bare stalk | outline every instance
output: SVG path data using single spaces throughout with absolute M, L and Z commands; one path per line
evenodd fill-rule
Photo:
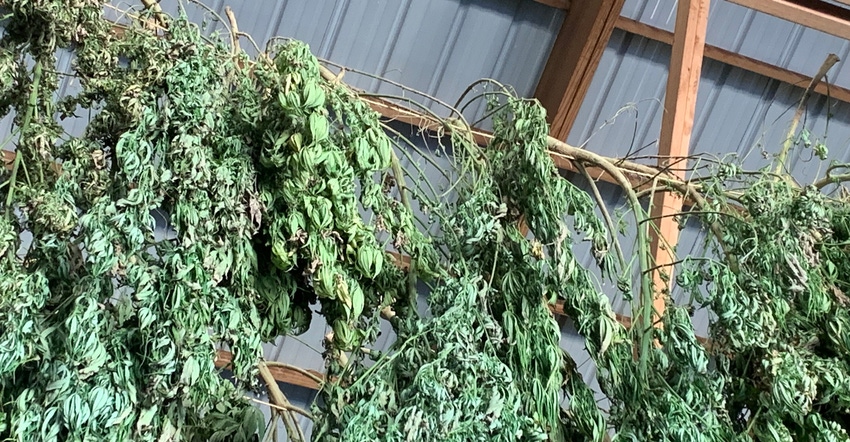
M 412 214 L 412 207 L 407 195 L 404 175 L 401 169 L 399 160 L 394 151 L 391 151 L 391 158 L 393 174 L 398 188 L 401 201 L 407 210 Z M 416 312 L 416 301 L 417 295 L 416 284 L 417 276 L 416 259 L 411 254 L 408 272 L 408 300 L 411 313 Z
M 240 50 L 239 39 L 239 32 L 235 14 L 229 6 L 225 6 L 225 13 L 229 21 L 230 25 L 230 33 L 232 49 L 232 53 L 235 55 L 239 54 Z
M 37 61 L 34 68 L 32 84 L 26 110 L 21 127 L 21 140 L 25 137 L 36 109 L 38 97 L 38 92 L 42 75 L 42 65 L 41 61 Z M 9 179 L 9 187 L 7 192 L 5 214 L 8 219 L 11 215 L 11 212 L 16 186 L 17 175 L 21 165 L 23 155 L 20 147 L 23 143 L 19 143 L 19 147 L 16 150 L 11 175 Z
M 244 398 L 256 403 L 268 406 L 273 409 L 281 411 L 291 411 L 295 413 L 299 414 L 312 420 L 314 420 L 314 416 L 309 412 L 299 407 L 291 405 L 287 407 L 253 398 L 245 396 Z
M 643 335 L 640 340 L 640 372 L 645 380 L 647 376 L 649 359 L 652 343 L 652 300 L 653 294 L 650 280 L 647 273 L 649 267 L 648 234 L 646 227 L 642 228 L 643 220 L 642 209 L 631 184 L 620 169 L 615 166 L 612 162 L 601 156 L 592 152 L 570 146 L 550 136 L 547 140 L 548 148 L 557 154 L 573 157 L 577 160 L 596 165 L 612 176 L 625 193 L 636 222 L 638 238 L 638 256 L 641 275 L 641 297 L 644 310 L 641 316 Z
M 167 27 L 165 16 L 163 11 L 157 0 L 141 0 L 141 2 L 145 8 L 152 12 L 153 16 L 157 23 L 157 25 L 163 28 Z
M 805 90 L 796 110 L 795 114 L 788 132 L 782 149 L 777 158 L 777 164 L 774 172 L 777 174 L 782 174 L 789 153 L 794 144 L 793 139 L 809 98 L 814 88 L 823 78 L 826 74 L 840 59 L 834 54 L 829 54 L 816 74 L 812 78 L 809 84 Z
M 286 410 L 281 411 L 282 418 L 290 440 L 297 442 L 304 442 L 305 438 L 301 429 L 291 411 L 292 406 L 279 387 L 268 367 L 265 361 L 259 359 L 258 366 L 259 374 L 263 379 L 267 386 L 272 403 L 279 405 Z
M 620 243 L 617 237 L 617 229 L 609 212 L 594 179 L 590 175 L 587 170 L 581 162 L 576 162 L 577 167 L 589 184 L 591 188 L 592 194 L 602 214 L 610 234 L 611 240 L 617 255 L 621 271 L 625 271 L 626 267 L 626 263 Z
M 843 182 L 850 181 L 850 173 L 845 173 L 847 174 L 828 175 L 824 178 L 814 183 L 814 187 L 820 190 L 830 184 L 837 184 Z

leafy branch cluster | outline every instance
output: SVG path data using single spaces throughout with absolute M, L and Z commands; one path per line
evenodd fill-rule
M 256 440 L 272 425 L 242 395 L 269 378 L 260 344 L 306 331 L 317 305 L 332 330 L 325 343 L 326 379 L 314 411 L 316 440 L 603 440 L 611 435 L 617 440 L 848 440 L 850 321 L 848 316 L 850 212 L 845 201 L 825 197 L 816 186 L 797 188 L 769 173 L 741 174 L 726 165 L 698 188 L 686 183 L 667 183 L 696 202 L 690 214 L 712 230 L 706 242 L 717 258 L 691 257 L 676 269 L 678 282 L 715 315 L 708 349 L 696 340 L 686 307 L 669 305 L 658 328 L 652 321 L 648 221 L 638 198 L 613 161 L 551 141 L 541 106 L 492 81 L 483 84 L 494 89 L 470 100 L 486 99 L 494 130 L 488 146 L 479 146 L 464 118 L 446 120 L 448 161 L 438 163 L 439 151 L 417 151 L 422 160 L 443 166 L 450 188 L 437 190 L 412 160 L 406 168 L 398 158 L 418 149 L 383 124 L 358 94 L 327 74 L 306 46 L 297 42 L 277 43 L 252 60 L 237 47 L 206 39 L 184 16 L 172 18 L 153 12 L 165 29 L 153 31 L 145 13 L 118 36 L 104 18 L 100 1 L 4 0 L 0 6 L 6 25 L 0 44 L 0 109 L 14 113 L 15 160 L 3 177 L 0 228 L 0 436 L 15 440 Z M 607 213 L 603 224 L 593 209 L 607 210 L 558 175 L 550 157 L 552 148 L 610 172 L 624 189 L 636 227 L 637 266 L 606 252 L 623 250 Z M 560 333 L 548 306 L 559 302 L 584 339 L 611 409 L 601 410 L 572 357 L 559 348 Z M 618 323 L 607 298 L 573 254 L 576 239 L 588 239 L 608 277 L 633 301 L 633 328 Z M 266 382 L 291 439 L 304 439 L 279 388 Z M 384 317 L 398 337 L 386 354 L 370 350 Z M 231 350 L 234 383 L 223 378 L 214 363 L 217 347 Z M 91 114 L 81 136 L 65 134 L 61 120 Z M 60 74 L 75 76 L 82 91 L 57 99 Z M 74 53 L 73 73 L 56 72 L 56 54 L 62 50 Z M 164 235 L 155 229 L 156 217 L 167 218 L 171 231 Z M 409 266 L 398 266 L 388 248 L 410 257 Z M 424 286 L 429 292 L 425 314 L 416 305 Z M 428 211 L 427 221 L 415 216 L 415 207 Z M 730 193 L 732 178 L 745 190 Z
M 309 304 L 319 297 L 335 330 L 334 347 L 346 351 L 359 339 L 357 320 L 383 302 L 396 280 L 370 227 L 360 221 L 354 192 L 356 176 L 376 213 L 382 216 L 382 228 L 407 239 L 406 250 L 414 251 L 422 236 L 411 230 L 410 215 L 393 204 L 370 174 L 388 167 L 390 146 L 374 114 L 352 95 L 320 80 L 316 60 L 301 44 L 287 44 L 257 64 L 221 45 L 207 44 L 196 27 L 178 19 L 163 38 L 139 25 L 115 36 L 99 2 L 4 2 L 7 11 L 2 72 L 11 78 L 0 100 L 16 113 L 17 135 L 14 165 L 5 185 L 0 311 L 2 400 L 0 434 L 21 440 L 246 440 L 265 431 L 261 413 L 242 399 L 242 388 L 254 388 L 261 343 L 280 335 L 305 331 L 312 316 Z M 55 100 L 58 84 L 55 58 L 58 49 L 73 49 L 81 93 Z M 233 352 L 232 370 L 241 388 L 222 378 L 214 365 L 216 347 L 225 346 Z M 93 114 L 82 136 L 65 135 L 59 123 L 64 117 Z M 166 215 L 175 234 L 165 237 L 155 230 L 155 216 Z M 331 116 L 332 109 L 345 110 L 352 117 Z M 369 286 L 385 279 L 380 291 Z
M 850 360 L 848 352 L 848 286 L 848 202 L 829 198 L 812 186 L 799 187 L 769 176 L 728 176 L 721 172 L 708 186 L 708 194 L 721 194 L 720 181 L 734 178 L 746 190 L 735 197 L 743 210 L 718 198 L 713 206 L 723 215 L 707 215 L 722 223 L 724 260 L 686 264 L 678 280 L 699 301 L 718 315 L 711 329 L 717 372 L 725 379 L 724 394 L 728 415 L 735 430 L 762 440 L 848 440 L 848 401 L 850 397 Z

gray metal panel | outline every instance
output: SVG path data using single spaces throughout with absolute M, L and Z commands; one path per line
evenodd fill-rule
M 384 77 L 453 104 L 469 84 L 481 78 L 491 78 L 515 88 L 522 97 L 532 95 L 565 13 L 529 0 L 287 0 L 259 0 L 228 3 L 234 11 L 240 30 L 253 36 L 258 45 L 264 47 L 267 40 L 277 36 L 298 39 L 308 44 L 317 56 L 353 69 Z M 411 97 L 411 93 L 350 70 L 344 78 L 349 85 L 372 92 Z M 199 23 L 206 19 L 214 22 L 216 15 L 189 3 L 186 8 L 190 20 Z M 169 13 L 177 12 L 177 0 L 162 0 L 162 6 Z M 208 2 L 218 16 L 224 16 L 224 1 Z M 483 105 L 477 105 L 467 116 L 472 118 L 482 114 Z M 426 102 L 443 115 L 448 115 L 444 107 Z M 253 53 L 250 42 L 243 38 L 242 47 Z M 209 30 L 224 30 L 220 25 L 214 25 Z M 115 2 L 118 7 L 127 5 Z
M 72 76 L 66 75 L 72 71 L 72 64 L 74 60 L 74 53 L 64 50 L 58 50 L 56 56 L 56 61 L 55 70 L 59 73 L 57 89 L 53 95 L 54 101 L 71 94 L 77 94 L 80 90 L 80 84 L 79 80 Z M 0 120 L 0 149 L 14 151 L 18 137 L 17 135 L 11 136 L 13 130 L 17 129 L 13 124 L 16 112 L 12 111 Z M 88 121 L 88 114 L 73 116 L 59 122 L 61 126 L 70 136 L 77 136 L 81 135 Z
M 573 145 L 585 147 L 597 153 L 610 156 L 624 156 L 642 150 L 654 154 L 657 149 L 653 146 L 658 137 L 670 52 L 670 46 L 615 30 L 607 47 L 604 52 L 572 130 L 566 141 Z
M 615 157 L 628 156 L 642 162 L 655 162 L 654 158 L 645 158 L 656 154 L 669 58 L 669 47 L 622 31 L 615 31 L 580 110 L 572 132 L 567 139 L 570 144 L 582 146 L 599 154 Z M 708 59 L 704 64 L 697 100 L 693 135 L 690 150 L 691 154 L 701 154 L 706 158 L 720 159 L 734 152 L 747 168 L 756 169 L 767 164 L 766 156 L 775 155 L 780 149 L 803 89 Z M 825 140 L 831 149 L 829 158 L 845 162 L 849 156 L 846 147 L 850 139 L 850 105 L 813 93 L 803 122 L 814 138 Z M 818 174 L 818 162 L 811 160 L 811 150 L 794 149 L 789 162 L 795 177 L 803 183 L 811 182 Z M 705 164 L 701 163 L 691 162 L 691 166 Z

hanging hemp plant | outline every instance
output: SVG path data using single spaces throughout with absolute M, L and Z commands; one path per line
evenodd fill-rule
M 549 138 L 543 108 L 490 80 L 472 86 L 487 92 L 458 101 L 485 100 L 493 131 L 485 147 L 458 111 L 442 122 L 445 145 L 424 152 L 383 124 L 361 95 L 332 76 L 301 42 L 275 40 L 254 59 L 241 50 L 234 22 L 230 46 L 207 38 L 183 16 L 168 18 L 153 1 L 119 33 L 103 16 L 103 2 L 0 0 L 0 110 L 14 118 L 13 131 L 2 147 L 15 153 L 0 183 L 0 437 L 20 441 L 251 441 L 272 436 L 280 417 L 290 440 L 305 440 L 293 412 L 314 418 L 313 440 L 450 441 L 590 440 L 683 441 L 847 441 L 849 395 L 850 214 L 846 200 L 829 198 L 818 190 L 848 177 L 835 174 L 802 189 L 767 172 L 747 173 L 730 164 L 721 165 L 696 187 L 635 163 L 605 158 Z M 668 305 L 659 327 L 653 323 L 647 215 L 622 170 L 656 179 L 694 202 L 688 216 L 705 225 L 708 256 L 685 256 L 675 269 L 678 283 L 715 316 L 707 347 L 696 340 L 686 306 Z M 262 343 L 306 332 L 316 310 L 333 330 L 325 343 L 326 375 L 312 413 L 292 407 L 273 379 L 262 356 Z M 603 169 L 622 187 L 636 231 L 634 263 L 626 261 L 615 224 L 605 205 L 558 176 L 551 154 Z M 577 242 L 587 240 L 604 273 L 632 302 L 633 327 L 627 329 L 617 320 L 608 297 L 572 253 Z M 560 330 L 549 309 L 557 302 L 584 339 L 602 391 L 593 391 L 579 373 L 576 361 L 559 347 Z M 267 385 L 275 419 L 268 423 L 243 394 L 261 387 Z M 371 349 L 384 318 L 398 337 L 384 354 Z M 446 189 L 426 180 L 418 160 L 441 166 Z M 224 346 L 232 352 L 230 381 L 215 367 L 216 349 Z M 81 91 L 59 97 L 59 76 L 73 76 Z M 67 134 L 61 123 L 71 117 L 86 124 L 80 135 Z M 73 54 L 72 72 L 58 72 L 57 55 Z M 154 227 L 163 216 L 172 230 L 165 236 Z M 410 258 L 402 267 L 388 249 Z M 423 289 L 428 293 L 424 315 L 419 305 Z M 605 396 L 610 407 L 601 410 L 596 396 Z

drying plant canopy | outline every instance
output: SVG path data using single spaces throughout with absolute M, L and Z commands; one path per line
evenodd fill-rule
M 460 113 L 443 121 L 440 146 L 422 150 L 385 125 L 360 94 L 329 73 L 301 42 L 276 39 L 249 55 L 239 46 L 253 41 L 236 31 L 210 40 L 184 16 L 168 17 L 157 6 L 127 15 L 122 28 L 104 18 L 104 4 L 96 0 L 1 0 L 0 113 L 13 121 L 11 134 L 3 134 L 3 149 L 14 152 L 0 182 L 0 438 L 13 441 L 253 441 L 275 436 L 279 418 L 290 440 L 303 440 L 296 412 L 314 419 L 313 441 L 848 441 L 850 394 L 850 212 L 847 202 L 821 191 L 846 178 L 833 163 L 822 181 L 799 185 L 780 172 L 744 171 L 733 163 L 719 163 L 695 185 L 659 177 L 660 185 L 686 195 L 692 208 L 680 216 L 703 226 L 706 256 L 681 256 L 674 275 L 696 304 L 713 312 L 708 345 L 696 340 L 687 306 L 668 306 L 659 324 L 653 324 L 649 218 L 619 168 L 634 167 L 550 140 L 543 108 L 493 81 L 481 82 L 458 103 L 485 102 L 493 136 L 482 146 Z M 323 345 L 327 376 L 310 411 L 293 408 L 271 377 L 260 346 L 282 335 L 297 336 L 309 327 L 315 310 L 333 330 Z M 561 177 L 552 163 L 552 153 L 605 169 L 623 185 L 625 212 L 611 215 L 598 200 Z M 560 332 L 549 308 L 558 302 L 574 324 L 598 373 L 598 392 L 579 375 L 574 358 L 559 347 Z M 572 253 L 588 243 L 606 280 L 633 304 L 630 330 L 617 320 L 597 278 Z M 270 423 L 245 394 L 266 387 L 274 407 Z M 385 353 L 369 350 L 386 320 L 398 338 Z M 229 379 L 215 365 L 217 347 L 232 351 Z M 57 90 L 65 75 L 81 86 L 77 92 Z M 170 235 L 155 232 L 156 217 L 168 219 Z M 72 53 L 71 68 L 59 68 L 57 56 Z M 77 135 L 66 133 L 66 121 L 77 121 Z M 417 304 L 424 287 L 428 292 L 426 309 Z M 440 172 L 427 181 L 422 166 Z M 619 230 L 623 223 L 632 225 L 630 237 Z M 410 258 L 405 266 L 389 250 Z M 627 245 L 636 259 L 623 258 Z

